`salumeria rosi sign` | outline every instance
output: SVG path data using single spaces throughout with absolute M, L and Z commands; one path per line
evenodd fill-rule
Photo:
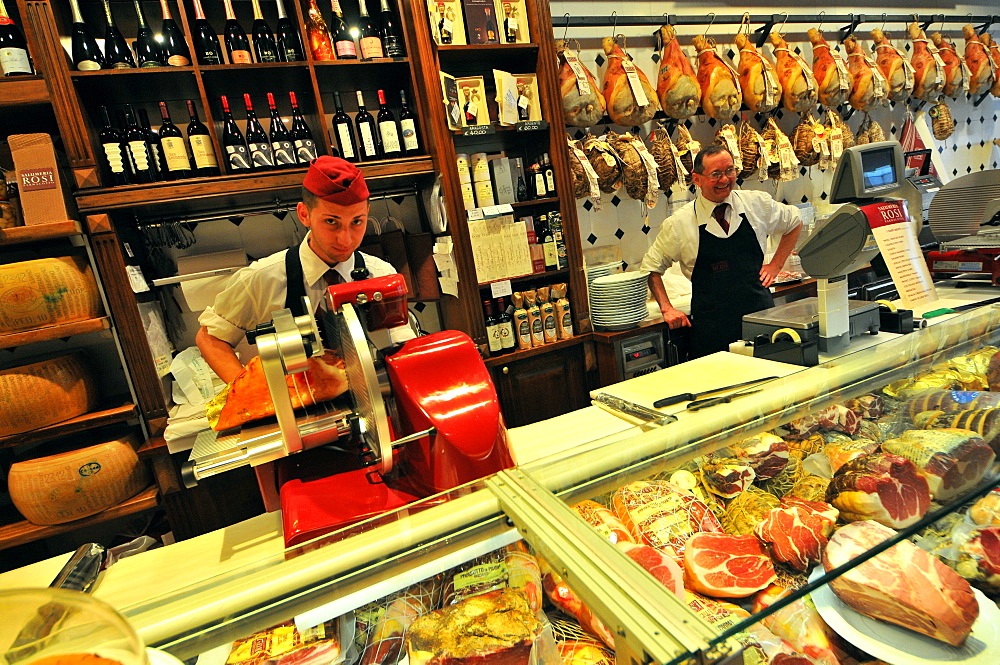
M 56 182 L 54 169 L 50 168 L 39 168 L 20 171 L 20 190 L 25 191 L 45 190 L 56 188 Z

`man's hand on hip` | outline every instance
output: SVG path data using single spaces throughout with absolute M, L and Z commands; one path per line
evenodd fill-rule
M 688 327 L 691 325 L 687 316 L 681 311 L 672 307 L 661 308 L 661 312 L 664 322 L 667 323 L 669 328 L 674 329 L 684 327 Z

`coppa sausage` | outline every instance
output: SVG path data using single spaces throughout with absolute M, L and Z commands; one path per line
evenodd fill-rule
M 622 543 L 636 543 L 634 539 L 623 522 L 609 509 L 592 500 L 585 500 L 574 505 L 573 507 L 587 523 L 594 527 L 613 544 Z

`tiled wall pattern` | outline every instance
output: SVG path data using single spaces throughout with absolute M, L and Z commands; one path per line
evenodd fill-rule
M 583 247 L 617 245 L 626 264 L 636 267 L 671 210 L 693 197 L 692 191 L 676 187 L 662 196 L 651 211 L 643 203 L 628 198 L 623 187 L 617 194 L 604 194 L 599 212 L 590 200 L 577 201 Z M 1000 149 L 992 141 L 999 137 L 1000 99 L 988 95 L 977 107 L 968 97 L 947 101 L 957 126 L 951 138 L 933 145 L 938 154 L 939 175 L 944 182 L 956 176 L 1000 166 Z M 611 34 L 612 27 L 563 29 L 557 25 L 567 11 L 573 16 L 654 15 L 669 13 L 686 16 L 701 14 L 706 9 L 683 2 L 594 2 L 589 0 L 551 1 L 555 37 L 579 40 L 582 60 L 602 82 L 606 63 L 600 39 Z M 832 175 L 815 167 L 800 169 L 801 177 L 785 183 L 759 182 L 755 179 L 741 183 L 744 189 L 761 189 L 790 204 L 810 202 L 820 207 L 827 197 Z M 632 27 L 619 25 L 615 32 L 626 35 L 626 49 L 655 88 L 659 58 L 653 34 L 657 26 Z M 694 48 L 690 45 L 692 35 L 706 33 L 718 42 L 717 51 L 735 65 L 740 60 L 733 41 L 738 25 L 714 25 L 709 28 L 710 16 L 702 26 L 677 26 L 678 37 L 697 71 Z M 890 105 L 871 114 L 890 138 L 900 138 L 907 112 L 915 113 L 918 122 L 925 118 L 928 104 L 921 109 L 915 103 Z M 995 14 L 995 4 L 984 2 L 967 5 L 943 5 L 933 2 L 916 7 L 885 7 L 891 14 L 940 13 L 952 16 Z M 847 6 L 821 7 L 829 15 L 847 15 L 854 10 L 873 20 L 859 25 L 855 34 L 870 51 L 870 29 L 883 27 L 869 8 Z M 820 27 L 816 24 L 789 24 L 782 30 L 791 46 L 811 65 L 813 50 L 804 32 L 811 27 Z M 726 3 L 711 7 L 721 14 L 733 15 L 748 11 L 755 15 L 783 12 L 801 14 L 809 11 L 788 5 L 773 8 L 757 5 L 744 7 Z M 713 142 L 720 123 L 701 114 L 686 121 L 694 139 L 705 145 Z M 882 28 L 907 58 L 913 45 L 905 37 L 905 25 L 896 23 Z M 931 25 L 927 32 L 939 31 L 953 40 L 963 54 L 962 22 Z M 776 114 L 780 128 L 790 136 L 799 119 L 797 114 L 779 110 Z M 820 26 L 831 45 L 835 45 L 839 24 L 828 22 Z M 767 119 L 750 115 L 749 120 L 761 132 Z M 846 121 L 855 132 L 863 117 L 858 113 Z M 655 126 L 655 122 L 637 129 L 644 140 Z M 773 51 L 769 43 L 760 49 L 773 61 Z M 590 128 L 595 135 L 605 132 L 606 124 Z M 571 136 L 582 137 L 584 131 L 569 127 Z M 1000 25 L 990 29 L 995 38 L 1000 36 Z M 636 128 L 610 127 L 619 132 Z

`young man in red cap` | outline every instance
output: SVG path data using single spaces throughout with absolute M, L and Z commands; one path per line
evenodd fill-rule
M 230 382 L 242 371 L 243 365 L 234 349 L 245 337 L 246 332 L 272 319 L 273 311 L 289 308 L 295 316 L 302 315 L 302 296 L 307 294 L 315 307 L 323 302 L 323 295 L 328 285 L 397 273 L 389 263 L 358 251 L 366 230 L 369 211 L 369 192 L 362 173 L 352 164 L 338 157 L 322 156 L 312 162 L 303 182 L 302 201 L 296 206 L 299 219 L 309 231 L 301 244 L 256 261 L 234 274 L 225 288 L 199 318 L 201 327 L 196 336 L 196 342 L 205 360 L 223 381 Z M 413 331 L 406 325 L 388 331 L 390 342 L 400 342 L 413 337 Z

